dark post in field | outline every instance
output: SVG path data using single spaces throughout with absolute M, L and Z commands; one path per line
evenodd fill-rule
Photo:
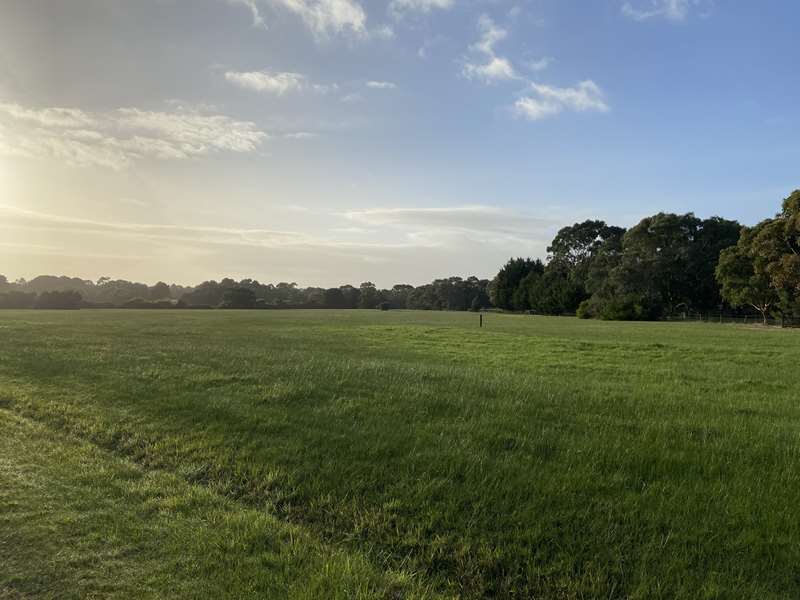
M 479 314 L 479 327 L 482 328 L 483 322 L 483 313 Z

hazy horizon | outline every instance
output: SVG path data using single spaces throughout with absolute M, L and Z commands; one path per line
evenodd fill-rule
M 547 244 L 560 227 L 593 217 L 626 227 L 658 211 L 717 215 L 751 224 L 773 215 L 797 183 L 798 82 L 793 27 L 800 16 L 800 5 L 776 1 L 755 5 L 707 0 L 508 1 L 504 0 L 141 0 L 75 0 L 66 4 L 37 0 L 5 0 L 0 9 L 0 272 L 10 279 L 58 274 L 95 280 L 102 276 L 188 285 L 228 276 L 323 287 L 370 280 L 383 288 L 399 282 L 417 285 L 449 275 L 491 277 L 509 256 L 544 257 Z

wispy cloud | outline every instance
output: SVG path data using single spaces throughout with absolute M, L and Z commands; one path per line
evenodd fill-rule
M 0 204 L 0 213 L 4 218 L 5 225 L 13 224 L 15 230 L 26 228 L 33 230 L 67 230 L 75 233 L 132 237 L 137 239 L 153 241 L 186 242 L 205 244 L 247 246 L 266 248 L 285 248 L 289 246 L 299 246 L 313 248 L 335 248 L 408 247 L 410 243 L 378 242 L 353 242 L 349 240 L 332 239 L 307 233 L 257 228 L 232 228 L 213 226 L 199 226 L 106 221 L 65 216 L 28 210 Z
M 347 219 L 361 224 L 373 226 L 397 226 L 410 227 L 420 231 L 432 228 L 443 230 L 504 233 L 529 235 L 547 229 L 553 225 L 552 221 L 516 211 L 483 205 L 423 208 L 380 208 L 351 211 L 344 214 Z
M 229 3 L 242 5 L 248 8 L 251 13 L 253 27 L 266 29 L 266 24 L 262 16 L 256 0 L 228 0 Z
M 360 37 L 370 37 L 366 24 L 367 16 L 361 4 L 355 0 L 229 0 L 227 1 L 247 7 L 251 12 L 253 25 L 257 27 L 266 28 L 266 21 L 263 10 L 278 11 L 285 11 L 298 17 L 317 39 L 325 39 L 333 35 L 354 35 Z
M 275 72 L 263 71 L 243 72 L 229 71 L 225 73 L 225 79 L 229 82 L 239 87 L 250 90 L 281 95 L 291 91 L 298 91 L 304 89 L 308 83 L 305 76 L 297 73 L 289 72 Z
M 319 137 L 319 134 L 311 132 L 299 131 L 301 132 L 293 132 L 284 134 L 282 137 L 286 139 L 293 139 L 298 140 L 313 139 Z
M 592 80 L 585 80 L 573 87 L 558 87 L 534 83 L 530 83 L 529 95 L 521 97 L 515 104 L 515 109 L 519 115 L 529 120 L 539 120 L 556 115 L 566 110 L 570 110 L 578 112 L 594 111 L 599 112 L 607 112 L 609 107 L 605 100 L 603 91 Z
M 365 84 L 368 88 L 377 89 L 396 89 L 397 85 L 394 83 L 386 81 L 369 81 Z
M 553 58 L 549 57 L 544 57 L 539 59 L 527 61 L 525 64 L 525 67 L 532 72 L 537 73 L 545 70 L 549 68 L 553 62 Z
M 701 16 L 708 16 L 714 8 L 713 0 L 651 0 L 641 1 L 635 2 L 625 2 L 621 7 L 622 14 L 634 20 L 641 21 L 657 18 L 663 18 L 674 21 L 684 21 L 692 10 L 698 10 Z
M 487 206 L 467 206 L 440 208 L 377 208 L 335 213 L 300 207 L 285 207 L 288 212 L 298 212 L 303 231 L 253 227 L 238 227 L 137 223 L 59 215 L 0 205 L 0 238 L 16 247 L 7 251 L 28 256 L 45 251 L 53 255 L 47 265 L 59 265 L 60 270 L 72 270 L 77 263 L 63 258 L 101 252 L 107 256 L 136 257 L 136 264 L 114 273 L 127 277 L 152 277 L 154 273 L 188 283 L 216 275 L 262 276 L 297 281 L 304 279 L 310 284 L 335 285 L 353 279 L 356 283 L 366 278 L 388 285 L 402 281 L 421 283 L 453 272 L 453 261 L 480 248 L 470 264 L 470 272 L 490 276 L 509 254 L 542 256 L 557 224 L 526 213 Z M 58 248 L 36 249 L 35 245 L 49 245 L 52 239 L 59 239 Z M 96 277 L 99 263 L 95 262 L 85 276 Z M 113 260 L 109 265 L 118 269 L 121 261 Z M 321 228 L 308 225 L 317 221 L 324 224 Z M 379 271 L 368 266 L 382 264 Z M 265 263 L 270 265 L 268 272 L 262 271 Z
M 416 13 L 427 14 L 434 10 L 446 10 L 451 8 L 455 4 L 454 0 L 392 0 L 389 5 L 389 12 L 396 17 L 400 18 L 410 13 Z
M 253 153 L 269 136 L 252 122 L 239 121 L 224 115 L 211 114 L 199 109 L 178 106 L 171 112 L 142 110 L 138 108 L 122 108 L 108 112 L 90 112 L 69 108 L 31 108 L 12 103 L 0 103 L 0 153 L 31 158 L 53 158 L 75 166 L 100 166 L 119 170 L 127 167 L 138 159 L 186 159 L 220 152 Z
M 495 51 L 495 45 L 506 38 L 508 34 L 506 30 L 497 26 L 489 16 L 485 14 L 478 19 L 478 28 L 481 34 L 480 40 L 471 46 L 470 50 L 480 58 L 476 61 L 467 61 L 462 72 L 468 78 L 481 80 L 487 83 L 503 80 L 517 79 L 517 75 L 512 64 L 507 58 L 497 55 Z

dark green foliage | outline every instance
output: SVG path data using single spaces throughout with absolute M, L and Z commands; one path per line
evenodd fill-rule
M 722 251 L 716 271 L 716 277 L 722 287 L 722 292 L 724 299 L 734 307 L 751 306 L 762 315 L 764 322 L 780 300 L 780 295 L 772 285 L 767 269 L 768 261 L 763 253 L 759 251 L 756 242 L 759 238 L 759 233 L 765 228 L 765 222 L 753 228 L 743 228 L 741 235 L 737 245 Z
M 9 291 L 11 292 L 0 293 L 0 308 L 7 309 L 24 309 L 33 307 L 37 297 L 36 293 L 28 293 L 16 291 Z
M 82 302 L 82 297 L 78 292 L 70 290 L 65 291 L 60 291 L 42 292 L 35 301 L 34 308 L 41 309 L 75 309 L 80 307 Z
M 218 283 L 214 280 L 203 282 L 191 291 L 184 294 L 182 298 L 188 305 L 200 305 L 217 306 L 221 304 L 226 290 L 236 287 L 236 282 L 227 278 Z
M 332 288 L 325 290 L 324 295 L 323 304 L 325 308 L 347 308 L 347 300 L 344 294 L 340 288 Z
M 170 286 L 163 282 L 159 282 L 152 286 L 149 290 L 149 300 L 165 300 L 171 298 L 171 293 Z
M 532 273 L 544 273 L 544 266 L 541 260 L 526 258 L 512 258 L 504 265 L 494 279 L 490 289 L 490 297 L 494 306 L 506 310 L 527 310 L 529 306 L 528 295 L 521 285 L 524 279 Z
M 744 228 L 737 245 L 723 252 L 717 272 L 717 277 L 721 285 L 725 299 L 734 306 L 749 305 L 757 309 L 766 318 L 770 312 L 792 317 L 800 313 L 800 190 L 795 190 L 783 203 L 781 212 L 774 218 L 763 221 L 753 228 Z
M 375 308 L 381 301 L 381 295 L 374 284 L 371 282 L 363 282 L 359 288 L 360 294 L 359 307 L 367 309 Z
M 256 294 L 250 289 L 242 287 L 234 287 L 224 291 L 221 308 L 234 309 L 250 309 L 255 308 L 256 302 Z
M 572 277 L 566 266 L 556 263 L 550 263 L 545 269 L 543 273 L 531 272 L 522 283 L 521 288 L 527 292 L 529 308 L 539 314 L 557 315 L 574 313 L 579 305 L 585 298 L 585 288 Z
M 717 217 L 701 220 L 690 213 L 683 215 L 661 213 L 644 219 L 630 230 L 609 226 L 602 221 L 586 221 L 560 230 L 549 247 L 548 265 L 532 268 L 521 259 L 507 263 L 494 281 L 494 296 L 497 307 L 516 310 L 531 310 L 544 314 L 579 314 L 584 318 L 594 317 L 611 320 L 650 320 L 677 313 L 718 311 L 722 301 L 715 271 L 722 250 L 737 243 L 740 227 L 738 223 Z

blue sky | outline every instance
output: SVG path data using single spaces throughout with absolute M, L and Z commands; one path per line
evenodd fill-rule
M 771 214 L 798 183 L 800 83 L 796 34 L 800 5 L 791 1 L 735 2 L 720 0 L 191 0 L 79 0 L 57 3 L 40 0 L 5 0 L 0 7 L 0 269 L 11 278 L 47 273 L 190 282 L 226 275 L 311 284 L 424 282 L 448 274 L 489 276 L 510 255 L 541 256 L 557 228 L 589 217 L 627 226 L 659 210 L 726 216 L 751 224 Z

